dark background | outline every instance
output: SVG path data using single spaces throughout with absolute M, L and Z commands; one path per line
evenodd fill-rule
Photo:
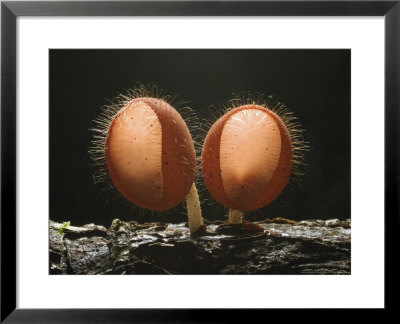
M 258 92 L 275 96 L 289 108 L 299 120 L 305 130 L 305 140 L 310 142 L 311 150 L 306 153 L 307 172 L 302 178 L 301 187 L 289 186 L 280 199 L 259 211 L 245 216 L 250 220 L 260 220 L 265 218 L 282 217 L 296 220 L 315 219 L 350 219 L 350 50 L 50 50 L 50 219 L 57 221 L 71 221 L 71 225 L 81 225 L 93 222 L 108 227 L 114 218 L 125 220 L 156 220 L 176 222 L 185 220 L 185 208 L 180 206 L 164 214 L 151 213 L 135 208 L 116 193 L 107 189 L 107 184 L 94 184 L 91 162 L 88 151 L 93 134 L 88 130 L 95 125 L 92 121 L 100 112 L 102 106 L 120 93 L 135 86 L 136 82 L 153 83 L 171 94 L 179 94 L 179 98 L 190 101 L 189 105 L 197 113 L 200 120 L 211 119 L 207 114 L 208 106 L 227 103 L 234 93 L 245 91 Z M 212 204 L 202 203 L 203 216 L 210 220 L 225 218 L 224 210 L 216 203 Z M 207 191 L 201 190 L 202 201 L 209 200 Z

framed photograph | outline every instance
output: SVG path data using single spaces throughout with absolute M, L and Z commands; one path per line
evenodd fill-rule
M 279 308 L 392 308 L 393 302 L 388 296 L 397 282 L 387 256 L 398 231 L 399 69 L 399 1 L 252 1 L 179 1 L 71 2 L 59 1 L 37 2 L 3 1 L 1 7 L 2 40 L 1 53 L 1 154 L 2 158 L 1 239 L 1 321 L 11 322 L 48 321 L 52 322 L 201 321 L 234 321 L 235 311 L 258 312 Z

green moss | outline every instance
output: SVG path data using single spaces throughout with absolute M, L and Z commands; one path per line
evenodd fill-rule
M 65 228 L 66 229 L 69 225 L 70 227 L 70 221 L 66 222 L 64 221 L 61 226 L 57 232 L 58 235 L 62 235 Z

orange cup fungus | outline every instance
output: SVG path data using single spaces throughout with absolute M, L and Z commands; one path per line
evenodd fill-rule
M 141 97 L 130 100 L 114 117 L 109 127 L 105 142 L 105 159 L 109 175 L 114 185 L 123 196 L 138 206 L 155 211 L 161 211 L 169 209 L 180 203 L 186 196 L 191 188 L 194 181 L 196 166 L 196 157 L 194 145 L 188 127 L 180 115 L 170 104 L 160 99 L 148 97 Z
M 230 110 L 213 124 L 206 137 L 202 151 L 201 160 L 202 173 L 207 189 L 214 198 L 224 206 L 236 211 L 249 211 L 256 210 L 267 205 L 280 195 L 289 181 L 293 165 L 293 150 L 289 132 L 283 121 L 277 114 L 265 107 L 253 104 L 248 104 Z

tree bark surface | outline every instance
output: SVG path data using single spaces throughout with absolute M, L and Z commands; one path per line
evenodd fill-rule
M 79 227 L 69 226 L 61 230 L 62 224 L 50 221 L 49 227 L 49 274 L 56 274 L 351 274 L 350 254 L 351 246 L 351 229 L 350 221 L 329 220 L 325 221 L 315 220 L 297 222 L 278 218 L 257 223 L 249 223 L 230 225 L 223 222 L 205 222 L 205 229 L 194 236 L 190 236 L 187 224 L 150 223 L 124 222 L 116 218 L 108 229 L 100 225 L 90 224 Z

